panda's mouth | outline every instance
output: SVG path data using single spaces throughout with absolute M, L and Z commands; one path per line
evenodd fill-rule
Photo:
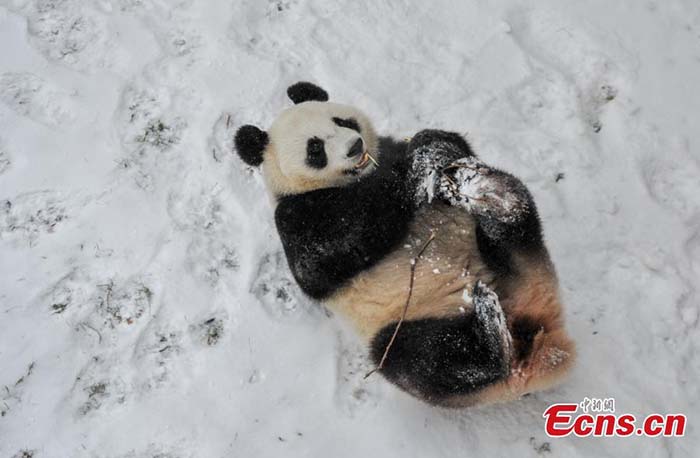
M 368 150 L 365 150 L 362 154 L 362 155 L 359 162 L 354 166 L 354 169 L 359 171 L 364 169 L 365 168 L 371 163 L 372 163 L 376 166 L 378 165 L 377 161 L 371 156 Z
M 357 175 L 359 174 L 372 163 L 376 166 L 378 166 L 378 163 L 374 157 L 368 151 L 364 151 L 360 157 L 360 160 L 351 168 L 344 171 L 345 174 L 350 175 Z

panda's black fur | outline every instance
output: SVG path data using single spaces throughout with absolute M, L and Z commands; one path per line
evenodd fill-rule
M 309 82 L 299 82 L 294 84 L 287 89 L 287 96 L 296 104 L 302 103 L 308 101 L 321 101 L 323 102 L 328 101 L 329 97 L 327 92 L 323 89 Z
M 423 399 L 439 404 L 441 400 L 449 397 L 468 395 L 508 376 L 509 369 L 503 349 L 488 331 L 488 323 L 481 322 L 478 314 L 466 314 L 461 316 L 446 318 L 429 318 L 409 321 L 403 324 L 394 340 L 381 371 L 383 376 L 407 391 Z M 379 364 L 395 330 L 394 324 L 383 327 L 371 342 L 371 357 L 375 364 Z M 477 290 L 474 297 L 480 297 L 481 292 Z
M 412 223 L 425 199 L 418 195 L 423 175 L 416 172 L 416 154 L 427 151 L 440 155 L 439 163 L 446 165 L 475 155 L 466 140 L 458 134 L 436 130 L 424 130 L 408 141 L 397 141 L 389 137 L 380 137 L 378 145 L 380 164 L 372 173 L 346 185 L 276 196 L 275 222 L 292 272 L 301 289 L 312 298 L 322 301 L 342 292 L 346 285 L 403 246 Z M 531 314 L 524 306 L 513 307 L 508 319 L 508 336 L 504 337 L 489 321 L 496 320 L 497 299 L 478 281 L 471 292 L 475 304 L 489 313 L 470 313 L 430 316 L 406 321 L 397 333 L 380 371 L 383 376 L 408 392 L 434 404 L 457 406 L 480 402 L 480 395 L 488 400 L 512 398 L 527 391 L 529 381 L 522 381 L 522 388 L 513 388 L 512 377 L 513 364 L 526 361 L 530 355 L 548 342 L 545 331 L 560 332 L 559 310 L 534 307 Z M 510 174 L 488 167 L 488 179 L 505 188 L 523 203 L 516 216 L 504 218 L 486 207 L 472 214 L 475 221 L 475 236 L 480 258 L 505 291 L 519 292 L 518 288 L 537 288 L 537 279 L 526 286 L 519 286 L 531 259 L 549 267 L 549 261 L 535 204 L 526 187 Z M 252 166 L 263 161 L 262 151 L 267 147 L 267 133 L 245 125 L 236 135 L 235 143 L 241 157 Z M 379 329 L 370 340 L 370 355 L 375 364 L 379 364 L 396 329 L 396 319 Z M 297 104 L 310 100 L 325 101 L 328 97 L 326 91 L 309 83 L 298 83 L 287 90 L 290 97 Z M 552 342 L 562 341 L 563 352 L 574 353 L 565 336 L 557 334 Z M 535 293 L 546 296 L 557 295 L 552 286 L 544 286 Z M 532 363 L 534 377 L 548 378 L 547 374 L 537 368 L 539 360 Z M 448 196 L 437 194 L 435 205 L 450 205 Z M 540 275 L 554 275 L 546 266 Z M 533 383 L 533 387 L 548 385 Z
M 301 289 L 310 296 L 319 300 L 326 298 L 359 272 L 369 268 L 397 247 L 405 238 L 408 226 L 414 214 L 414 183 L 406 179 L 409 171 L 408 162 L 400 159 L 400 153 L 406 149 L 405 143 L 397 143 L 386 137 L 380 141 L 380 148 L 391 148 L 382 151 L 382 166 L 374 173 L 345 187 L 327 188 L 296 195 L 281 196 L 275 214 L 275 220 L 290 267 Z

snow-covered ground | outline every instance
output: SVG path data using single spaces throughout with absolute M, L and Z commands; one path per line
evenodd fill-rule
M 691 457 L 700 450 L 700 310 L 700 4 L 695 0 L 390 1 L 221 0 L 0 0 L 0 457 L 190 457 L 327 456 L 331 457 L 578 456 Z M 380 132 L 408 136 L 427 126 L 466 132 L 483 159 L 523 177 L 539 204 L 551 253 L 559 272 L 569 329 L 579 346 L 579 362 L 570 380 L 559 388 L 504 405 L 454 411 L 434 409 L 411 398 L 375 376 L 362 380 L 368 366 L 362 344 L 344 324 L 301 295 L 285 264 L 260 176 L 232 154 L 232 135 L 243 122 L 267 126 L 287 102 L 284 88 L 302 78 L 327 88 L 333 100 L 356 105 L 372 116 Z M 618 413 L 686 413 L 689 417 L 685 438 L 547 438 L 541 413 L 553 402 L 579 402 L 585 397 L 615 398 Z

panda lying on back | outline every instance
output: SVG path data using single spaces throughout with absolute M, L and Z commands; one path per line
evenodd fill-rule
M 535 204 L 526 187 L 517 178 L 482 163 L 459 134 L 424 129 L 408 142 L 398 142 L 388 137 L 377 137 L 367 117 L 353 107 L 328 102 L 328 93 L 313 84 L 302 82 L 289 87 L 288 94 L 295 106 L 281 113 L 267 133 L 250 124 L 239 128 L 234 141 L 239 155 L 248 164 L 261 167 L 266 184 L 276 203 L 275 220 L 292 273 L 303 291 L 350 318 L 369 343 L 372 361 L 378 365 L 389 348 L 379 373 L 404 390 L 432 404 L 457 407 L 509 399 L 554 385 L 569 371 L 574 359 L 574 346 L 564 328 L 556 275 L 544 244 Z M 389 344 L 409 297 L 406 316 L 393 342 Z

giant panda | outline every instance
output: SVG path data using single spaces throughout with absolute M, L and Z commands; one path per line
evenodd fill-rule
M 565 331 L 556 274 L 546 248 L 535 203 L 525 185 L 513 176 L 482 163 L 462 136 L 441 130 L 423 130 L 408 140 L 378 137 L 369 119 L 355 107 L 329 102 L 327 91 L 313 84 L 300 81 L 286 90 L 294 105 L 283 111 L 266 131 L 251 125 L 240 126 L 233 140 L 241 160 L 260 169 L 275 206 L 275 222 L 292 274 L 303 292 L 348 318 L 368 344 L 370 357 L 384 378 L 410 394 L 436 406 L 457 407 L 515 399 L 527 393 L 551 387 L 560 382 L 573 365 L 576 347 Z

